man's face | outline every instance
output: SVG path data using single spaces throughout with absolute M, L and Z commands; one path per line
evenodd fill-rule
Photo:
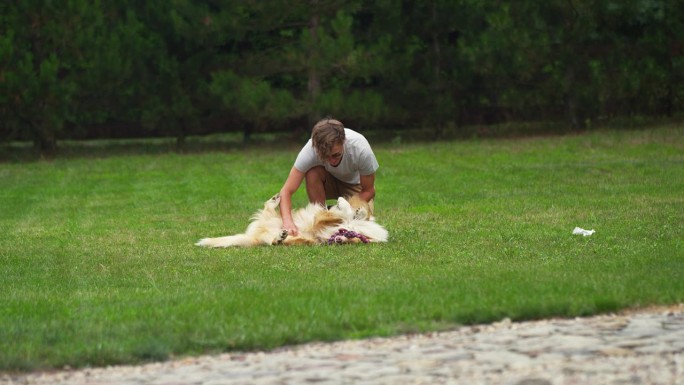
M 340 163 L 343 157 L 344 151 L 344 146 L 341 142 L 340 144 L 337 144 L 333 145 L 330 151 L 325 160 L 333 167 L 337 167 Z

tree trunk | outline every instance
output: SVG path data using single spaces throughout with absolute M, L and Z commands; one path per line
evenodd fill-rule
M 49 129 L 42 127 L 34 126 L 34 150 L 42 156 L 48 158 L 52 158 L 56 155 L 57 151 L 57 143 L 56 138 L 54 132 Z
M 308 119 L 309 123 L 309 127 L 312 127 L 321 118 L 321 114 L 316 105 L 319 96 L 321 92 L 321 81 L 318 67 L 319 65 L 319 56 L 320 54 L 318 44 L 318 31 L 320 23 L 320 18 L 317 14 L 312 17 L 310 22 L 309 31 L 312 41 L 312 46 L 309 52 L 309 58 L 308 79 L 307 88 L 310 104 L 310 109 Z
M 672 117 L 674 113 L 675 99 L 675 84 L 678 84 L 676 78 L 677 76 L 674 69 L 674 60 L 671 54 L 668 60 L 668 77 L 670 81 L 667 84 L 667 93 L 665 103 L 665 108 L 664 108 L 666 116 Z
M 568 67 L 565 72 L 565 81 L 564 88 L 565 86 L 564 98 L 566 113 L 566 117 L 571 128 L 574 129 L 582 128 L 582 123 L 581 119 L 578 115 L 577 108 L 577 100 L 576 93 L 574 89 L 575 85 L 575 73 L 574 68 Z
M 247 144 L 251 142 L 252 130 L 253 132 L 251 123 L 245 123 L 244 127 L 243 128 L 243 144 Z
M 185 149 L 187 133 L 187 125 L 186 125 L 184 120 L 180 118 L 180 124 L 176 137 L 176 144 L 175 148 L 177 152 L 181 152 Z
M 435 93 L 433 97 L 433 101 L 438 101 L 432 105 L 434 110 L 433 116 L 437 119 L 433 122 L 435 131 L 433 137 L 435 139 L 440 139 L 443 135 L 444 119 L 447 115 L 447 111 L 443 111 L 442 101 L 446 96 L 446 91 L 442 83 L 442 51 L 437 31 L 435 29 L 432 34 L 432 38 L 434 59 L 433 68 L 434 80 L 434 85 L 433 89 Z M 432 20 L 433 24 L 437 25 L 437 3 L 435 0 L 432 4 Z

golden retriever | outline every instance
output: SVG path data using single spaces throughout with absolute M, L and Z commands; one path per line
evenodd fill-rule
M 264 208 L 254 214 L 245 232 L 240 234 L 216 238 L 203 238 L 195 245 L 207 247 L 229 247 L 238 246 L 247 247 L 261 245 L 310 245 L 317 244 L 386 242 L 388 238 L 388 232 L 384 227 L 374 221 L 366 202 L 355 196 L 346 199 L 342 197 L 338 198 L 337 204 L 329 208 L 318 204 L 310 203 L 304 208 L 293 210 L 292 214 L 293 220 L 299 231 L 298 236 L 291 236 L 283 228 L 282 218 L 277 210 L 281 195 L 277 194 L 264 203 Z

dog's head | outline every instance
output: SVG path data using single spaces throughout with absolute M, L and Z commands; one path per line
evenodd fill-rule
M 279 206 L 280 202 L 280 193 L 277 193 L 271 198 L 265 202 L 264 208 L 268 210 L 273 210 L 277 208 Z

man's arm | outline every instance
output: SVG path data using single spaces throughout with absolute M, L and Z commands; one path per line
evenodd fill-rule
M 298 230 L 292 219 L 292 197 L 300 186 L 306 174 L 293 167 L 292 168 L 287 179 L 280 192 L 280 212 L 283 223 L 283 229 L 287 230 L 290 235 L 298 235 Z
M 375 177 L 375 173 L 368 175 L 361 175 L 360 178 L 361 191 L 359 194 L 360 198 L 367 202 L 375 197 L 375 189 L 374 185 Z

